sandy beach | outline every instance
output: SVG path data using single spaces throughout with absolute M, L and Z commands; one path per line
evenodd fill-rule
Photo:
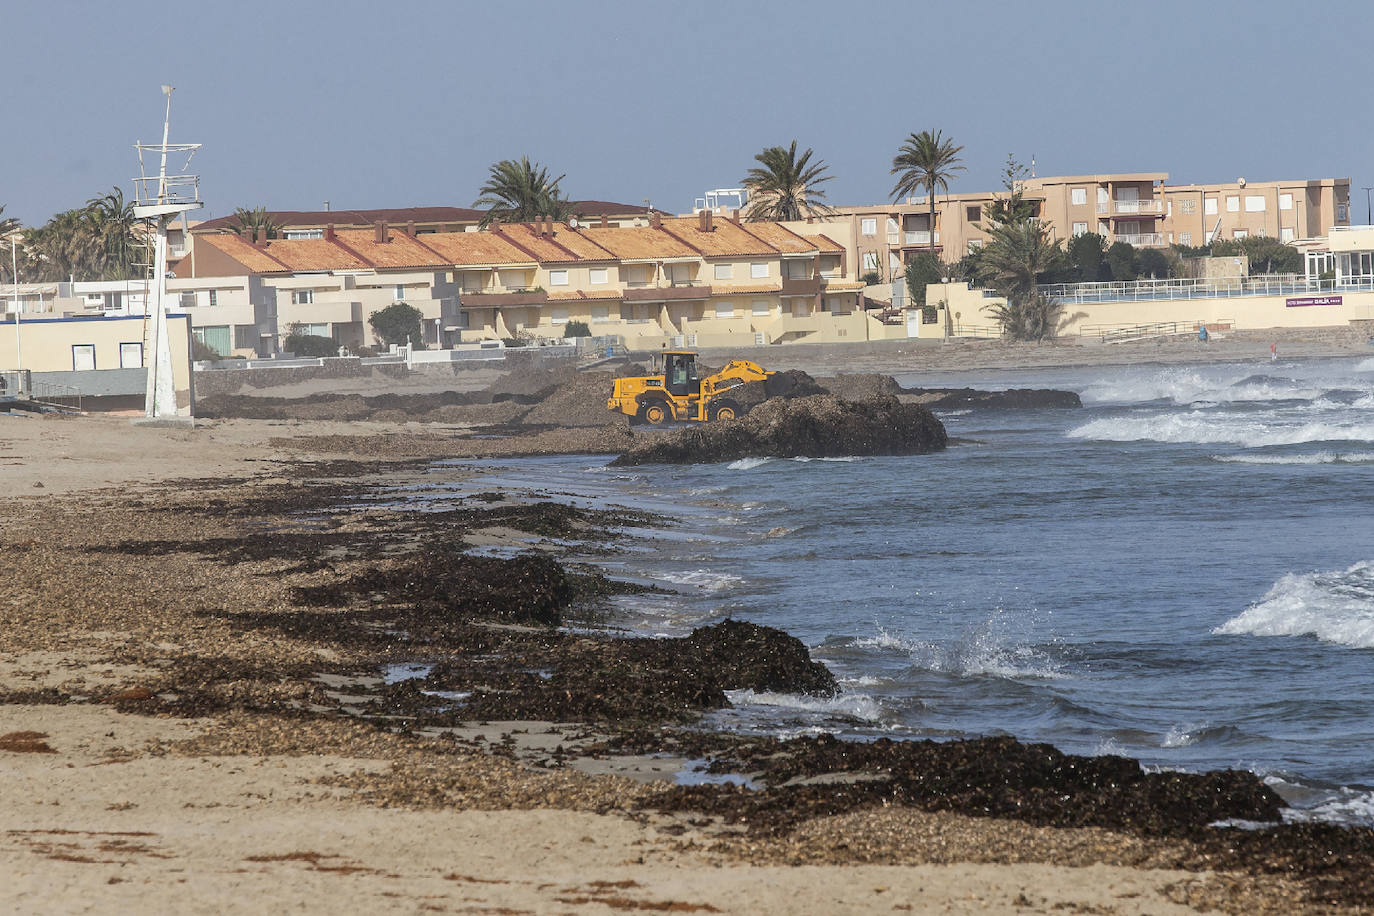
M 1246 868 L 1190 841 L 880 805 L 804 820 L 784 832 L 754 832 L 713 814 L 665 811 L 642 804 L 672 781 L 673 757 L 609 752 L 596 730 L 536 720 L 474 722 L 466 733 L 387 727 L 344 714 L 364 668 L 393 651 L 362 639 L 323 643 L 279 620 L 303 614 L 300 589 L 331 585 L 380 556 L 402 556 L 415 545 L 405 523 L 357 501 L 372 483 L 420 473 L 429 459 L 616 450 L 619 434 L 598 428 L 535 431 L 507 438 L 473 438 L 471 425 L 324 419 L 213 419 L 187 429 L 146 428 L 113 416 L 0 415 L 0 867 L 0 907 L 10 912 L 322 912 L 584 913 L 663 912 L 746 913 L 1050 913 L 1331 912 L 1299 878 L 1271 868 Z M 1254 334 L 1126 345 L 958 343 L 928 347 L 777 351 L 770 368 L 801 368 L 815 375 L 1268 359 L 1270 339 Z M 463 376 L 304 382 L 244 394 L 274 398 L 478 389 L 498 376 L 485 370 Z M 477 509 L 427 530 L 471 544 L 499 542 L 524 520 L 515 506 L 509 518 Z M 1276 343 L 1285 357 L 1374 354 L 1355 335 L 1287 334 Z

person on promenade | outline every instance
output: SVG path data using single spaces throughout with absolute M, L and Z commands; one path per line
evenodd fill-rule
M 1209 337 L 1207 327 L 1205 323 L 1199 323 L 1198 340 L 1203 343 L 1208 342 Z

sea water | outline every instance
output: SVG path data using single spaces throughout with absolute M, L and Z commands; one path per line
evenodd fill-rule
M 571 456 L 485 464 L 484 476 L 460 488 L 526 490 L 581 505 L 621 505 L 663 513 L 675 522 L 632 532 L 627 551 L 604 563 L 612 574 L 660 584 L 672 593 L 617 598 L 615 623 L 637 632 L 671 635 L 729 617 L 779 627 L 799 637 L 840 678 L 844 692 L 830 699 L 735 691 L 731 709 L 711 715 L 713 727 L 786 735 L 832 732 L 846 737 L 943 738 L 1008 735 L 1082 754 L 1122 753 L 1159 769 L 1245 768 L 1264 776 L 1303 816 L 1374 825 L 1374 357 L 1325 360 L 966 373 L 898 374 L 899 383 L 932 387 L 1053 387 L 1079 392 L 1083 409 L 936 411 L 956 441 L 939 455 L 831 460 L 753 459 L 713 465 L 609 468 L 604 457 Z

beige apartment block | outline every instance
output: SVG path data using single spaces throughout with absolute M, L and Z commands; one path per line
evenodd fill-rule
M 1020 186 L 1023 198 L 1056 238 L 1064 239 L 1090 232 L 1137 247 L 1162 248 L 1175 244 L 1201 246 L 1216 238 L 1230 239 L 1263 234 L 1288 242 L 1325 235 L 1330 229 L 1349 225 L 1349 178 L 1258 182 L 1245 181 L 1205 185 L 1170 185 L 1166 172 L 1151 172 L 1027 178 Z M 833 233 L 851 239 L 846 254 L 856 260 L 858 276 L 877 271 L 884 281 L 899 278 L 912 256 L 930 250 L 946 263 L 953 263 L 988 240 L 984 206 L 1006 196 L 1005 192 L 937 195 L 935 224 L 931 227 L 928 200 L 920 196 L 897 203 L 842 208 L 826 225 L 846 227 Z

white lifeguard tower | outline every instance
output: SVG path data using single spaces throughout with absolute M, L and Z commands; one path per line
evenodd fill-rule
M 170 101 L 174 86 L 162 85 L 162 91 L 167 100 L 162 144 L 135 144 L 139 159 L 140 175 L 135 180 L 134 217 L 148 221 L 154 234 L 154 248 L 144 330 L 147 378 L 144 422 L 191 423 L 191 404 L 179 410 L 176 403 L 171 354 L 167 333 L 167 227 L 178 215 L 203 207 L 199 197 L 198 176 L 184 173 L 200 144 L 169 144 Z M 187 153 L 181 174 L 167 175 L 168 153 Z M 154 175 L 148 175 L 144 153 L 159 155 L 158 172 Z

